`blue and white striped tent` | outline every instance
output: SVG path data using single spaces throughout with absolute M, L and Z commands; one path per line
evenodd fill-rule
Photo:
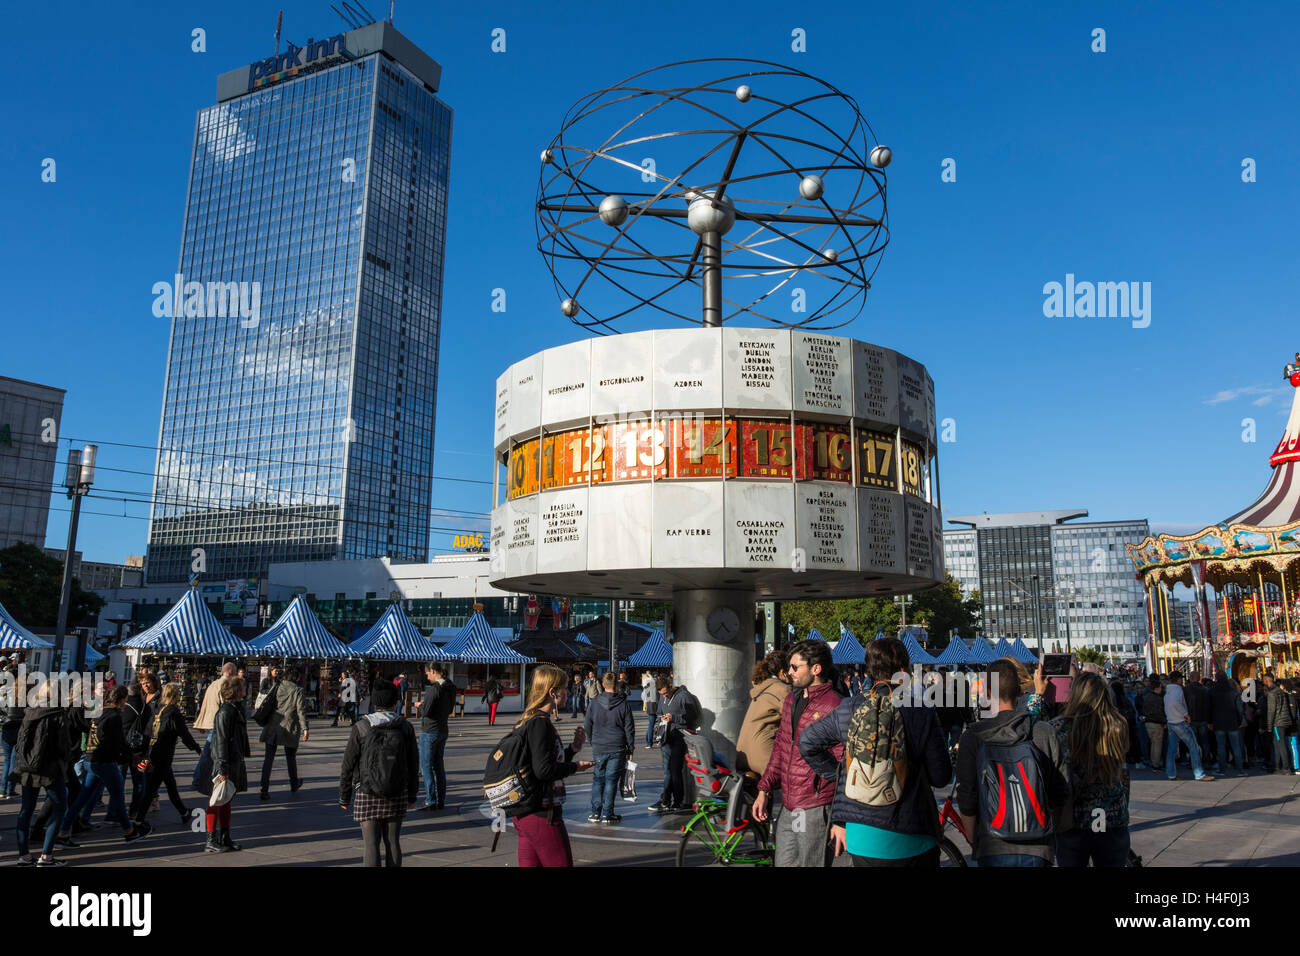
M 29 631 L 17 622 L 0 603 L 0 649 L 27 649 L 52 648 L 53 644 Z
M 347 645 L 349 656 L 383 660 L 414 661 L 447 660 L 447 655 L 423 635 L 407 617 L 398 603 L 392 603 L 370 629 Z
M 974 642 L 967 655 L 967 662 L 973 664 L 988 664 L 998 659 L 991 645 L 983 638 L 979 637 Z
M 591 645 L 592 643 L 585 633 L 578 633 L 574 639 L 576 643 Z
M 843 628 L 840 639 L 832 651 L 832 661 L 836 664 L 860 664 L 865 662 L 865 650 L 850 630 Z
M 662 629 L 656 629 L 639 649 L 628 658 L 627 666 L 637 668 L 667 668 L 672 666 L 673 660 L 672 646 L 667 643 Z
M 909 630 L 904 633 L 902 642 L 907 650 L 911 664 L 936 664 L 936 658 L 925 650 L 920 644 L 914 633 Z
M 969 653 L 965 644 L 958 638 L 954 637 L 943 651 L 935 658 L 935 663 L 941 665 L 949 665 L 964 664 L 969 662 Z
M 196 656 L 246 656 L 249 652 L 249 646 L 222 626 L 207 606 L 197 589 L 191 587 L 156 624 L 124 641 L 119 646 L 125 648 L 137 648 L 160 654 Z
M 349 647 L 324 628 L 307 604 L 304 595 L 297 595 L 274 624 L 258 637 L 249 642 L 249 647 L 268 657 L 293 657 L 317 659 L 341 659 L 358 656 Z
M 824 641 L 824 639 L 820 633 L 816 628 L 812 628 L 807 635 L 806 640 L 811 640 Z
M 532 664 L 536 659 L 520 654 L 506 645 L 495 633 L 482 614 L 475 611 L 457 636 L 445 644 L 442 649 L 447 658 L 466 663 L 477 664 Z
M 1038 662 L 1038 657 L 1023 643 L 1022 639 L 1017 638 L 1011 646 L 1011 655 L 1023 663 L 1036 665 Z
M 1010 657 L 1014 657 L 1013 646 L 1005 637 L 1002 637 L 993 648 L 993 652 L 997 658 Z
M 879 640 L 885 637 L 883 630 L 878 630 L 877 634 L 874 636 L 873 640 Z

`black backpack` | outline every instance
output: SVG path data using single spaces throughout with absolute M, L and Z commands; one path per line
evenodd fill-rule
M 405 796 L 408 776 L 407 751 L 405 744 L 405 719 L 399 716 L 393 721 L 372 727 L 363 742 L 360 763 L 360 788 L 363 793 L 379 797 L 395 798 Z
M 494 812 L 500 811 L 507 817 L 517 816 L 529 811 L 536 791 L 536 784 L 532 776 L 530 755 L 524 733 L 525 724 L 514 729 L 499 741 L 496 747 L 489 755 L 484 774 L 483 787 L 487 801 Z

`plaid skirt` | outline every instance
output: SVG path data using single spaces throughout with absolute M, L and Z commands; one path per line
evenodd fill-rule
M 404 818 L 407 807 L 407 801 L 400 797 L 393 798 L 370 795 L 359 791 L 354 791 L 354 799 L 352 807 L 354 821 L 359 823 L 368 821 L 398 819 Z

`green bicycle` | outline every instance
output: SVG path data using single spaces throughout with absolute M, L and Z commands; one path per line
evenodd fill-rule
M 676 854 L 676 866 L 693 867 L 741 865 L 772 866 L 774 858 L 774 846 L 768 824 L 755 821 L 748 812 L 750 804 L 745 798 L 742 777 L 733 774 L 722 793 L 703 799 L 695 804 L 691 818 L 683 827 Z

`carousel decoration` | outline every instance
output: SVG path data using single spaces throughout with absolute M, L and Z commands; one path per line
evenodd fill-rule
M 1256 660 L 1287 674 L 1300 674 L 1300 602 L 1300 483 L 1294 471 L 1300 459 L 1300 356 L 1285 367 L 1284 376 L 1295 390 L 1287 428 L 1269 460 L 1274 473 L 1264 491 L 1253 504 L 1222 521 L 1190 535 L 1155 535 L 1127 548 L 1138 575 L 1145 583 L 1153 666 L 1164 670 L 1185 653 L 1169 634 L 1169 603 L 1173 585 L 1182 584 L 1194 590 L 1200 636 L 1193 653 L 1200 650 L 1207 675 L 1216 663 L 1238 680 L 1254 676 Z M 1215 588 L 1214 611 L 1218 627 L 1217 645 L 1211 648 L 1210 607 L 1206 592 L 1207 583 Z

